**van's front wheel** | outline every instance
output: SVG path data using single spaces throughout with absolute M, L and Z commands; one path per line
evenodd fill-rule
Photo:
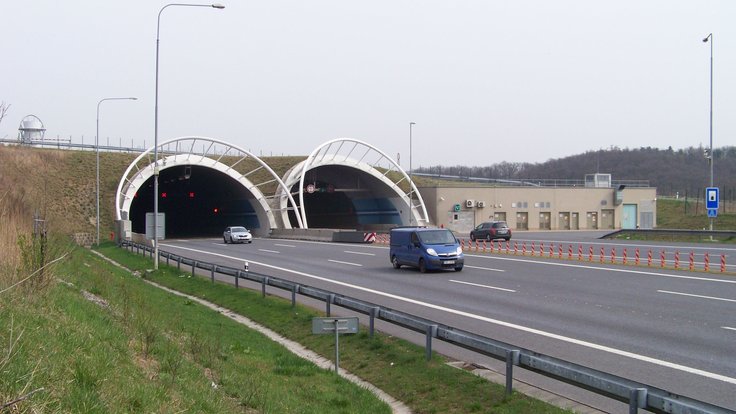
M 398 261 L 397 257 L 394 255 L 391 260 L 392 264 L 394 269 L 398 269 L 402 266 L 401 265 Z
M 418 264 L 419 270 L 422 273 L 426 273 L 427 271 L 426 264 L 424 260 L 425 259 L 420 259 Z

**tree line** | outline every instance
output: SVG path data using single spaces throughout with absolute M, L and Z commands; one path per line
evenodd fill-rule
M 472 178 L 535 181 L 541 178 L 564 180 L 583 180 L 586 174 L 598 173 L 610 173 L 613 180 L 647 180 L 650 186 L 657 188 L 657 193 L 663 196 L 702 197 L 704 188 L 710 185 L 710 155 L 707 148 L 700 146 L 675 150 L 671 147 L 664 149 L 645 147 L 634 149 L 613 147 L 538 163 L 501 162 L 487 166 L 440 166 L 420 167 L 415 172 Z M 736 147 L 728 147 L 714 148 L 712 156 L 714 163 L 714 185 L 721 188 L 721 198 L 731 200 L 736 199 Z

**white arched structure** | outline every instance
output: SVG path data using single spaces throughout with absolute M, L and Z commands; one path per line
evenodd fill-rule
M 302 227 L 302 219 L 292 196 L 287 189 L 284 203 L 272 203 L 275 196 L 264 196 L 259 187 L 268 184 L 277 183 L 279 193 L 283 193 L 286 188 L 284 183 L 269 166 L 258 157 L 239 147 L 216 139 L 204 137 L 180 137 L 159 144 L 159 158 L 157 162 L 159 171 L 178 166 L 189 165 L 211 168 L 234 179 L 253 195 L 255 201 L 261 208 L 255 210 L 261 223 L 268 223 L 269 228 L 277 228 L 281 226 L 291 228 L 290 222 L 277 223 L 273 208 L 294 209 L 299 227 Z M 118 186 L 116 194 L 116 220 L 128 220 L 131 206 L 136 193 L 154 173 L 154 163 L 151 159 L 155 149 L 151 147 L 135 159 L 126 170 Z M 245 173 L 238 172 L 235 167 L 250 158 L 257 162 L 258 167 Z M 263 169 L 269 173 L 269 179 L 258 182 L 251 181 L 252 174 Z M 288 211 L 281 212 L 288 216 Z
M 277 194 L 283 223 L 289 223 L 287 206 L 290 188 L 298 184 L 299 204 L 299 214 L 296 215 L 297 219 L 301 216 L 301 223 L 303 228 L 308 228 L 304 201 L 305 177 L 308 171 L 323 166 L 341 166 L 353 168 L 363 172 L 377 179 L 393 192 L 406 208 L 406 213 L 402 215 L 402 220 L 409 224 L 422 226 L 429 225 L 429 217 L 423 200 L 415 185 L 405 171 L 392 159 L 382 151 L 363 141 L 350 138 L 338 138 L 324 143 L 315 149 L 306 159 L 289 170 L 284 179 L 285 187 L 277 189 Z M 408 191 L 403 189 L 400 184 L 403 182 Z

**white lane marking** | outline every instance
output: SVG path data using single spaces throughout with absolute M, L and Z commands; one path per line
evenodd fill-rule
M 450 282 L 462 284 L 479 287 L 498 290 L 510 292 L 516 293 L 516 290 L 509 289 L 491 286 L 489 285 L 478 284 L 474 283 L 455 280 L 449 280 Z
M 264 263 L 250 261 L 262 266 L 342 286 L 405 302 L 470 318 L 554 339 L 638 360 L 700 376 L 729 383 L 736 384 L 736 378 L 710 372 L 626 351 L 548 332 L 470 313 L 388 293 L 372 289 L 301 272 Z M 243 260 L 240 258 L 189 248 L 171 245 L 164 245 L 171 247 L 234 260 Z
M 274 246 L 287 247 L 296 247 L 295 245 L 283 244 L 275 243 Z
M 715 300 L 731 302 L 736 302 L 736 300 L 732 299 L 721 298 L 715 297 L 707 296 L 678 292 L 662 290 L 657 290 L 657 292 L 662 293 L 685 296 L 700 298 Z
M 469 268 L 483 270 L 498 272 L 505 272 L 505 270 L 501 269 L 490 268 L 474 266 L 466 265 L 464 265 L 465 268 Z
M 341 261 L 336 260 L 328 259 L 329 262 L 348 265 L 353 266 L 360 267 L 364 266 L 361 264 L 353 263 L 349 262 Z
M 346 253 L 361 255 L 372 256 L 376 256 L 376 254 L 374 253 L 354 252 L 356 251 L 343 251 Z
M 625 269 L 600 267 L 596 266 L 561 263 L 524 259 L 500 257 L 492 257 L 476 255 L 470 255 L 466 254 L 466 256 L 496 260 L 502 260 L 513 261 L 545 265 L 567 267 L 606 271 L 622 273 L 630 273 L 651 276 L 667 277 L 671 278 L 695 280 L 734 284 L 736 284 L 736 280 L 717 279 L 711 278 L 700 277 L 680 275 Z
M 264 252 L 280 254 L 280 251 L 265 249 L 260 249 L 260 248 L 257 250 Z
M 732 327 L 723 326 L 722 329 L 731 330 L 736 331 L 736 328 Z

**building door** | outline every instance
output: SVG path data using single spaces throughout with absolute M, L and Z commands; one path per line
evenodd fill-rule
M 573 230 L 579 230 L 579 214 L 576 212 L 572 212 L 571 214 L 570 229 Z
M 615 217 L 613 209 L 601 209 L 601 229 L 614 229 Z
M 498 221 L 506 221 L 506 212 L 495 212 L 493 216 L 493 220 Z
M 623 208 L 622 227 L 624 229 L 637 229 L 637 204 L 623 204 Z
M 559 215 L 559 219 L 558 228 L 564 230 L 570 230 L 570 213 L 568 212 L 560 212 Z
M 640 228 L 645 229 L 653 229 L 654 227 L 654 213 L 652 212 L 641 212 L 640 215 Z
M 586 225 L 587 229 L 598 229 L 598 213 L 596 212 L 587 212 L 586 219 Z
M 549 212 L 540 212 L 539 217 L 539 226 L 540 230 L 551 230 L 551 213 Z
M 517 212 L 516 215 L 516 229 L 519 230 L 528 230 L 528 212 Z

